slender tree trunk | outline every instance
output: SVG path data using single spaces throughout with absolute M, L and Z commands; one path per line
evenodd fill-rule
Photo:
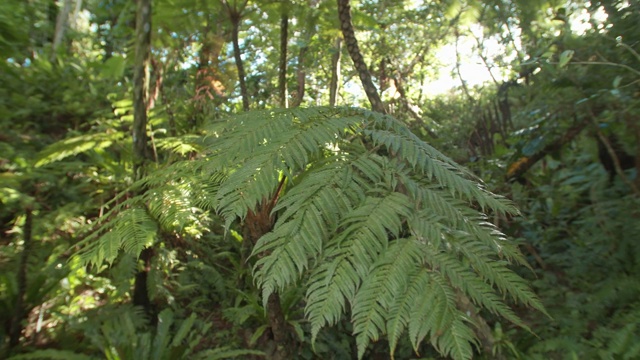
M 351 17 L 349 0 L 338 0 L 338 10 L 341 27 L 347 49 L 350 56 L 358 73 L 366 94 L 371 104 L 373 110 L 382 113 L 387 113 L 384 107 L 379 94 L 372 80 L 370 73 L 359 48 L 352 23 Z
M 250 108 L 250 105 L 248 92 L 245 80 L 246 75 L 245 72 L 241 56 L 241 52 L 239 44 L 239 27 L 241 19 L 241 14 L 234 9 L 229 8 L 228 7 L 232 24 L 232 37 L 234 53 L 234 56 L 237 68 L 241 92 L 243 106 L 243 110 L 247 112 Z
M 27 314 L 26 313 L 25 298 L 28 286 L 27 281 L 27 272 L 28 260 L 32 246 L 32 232 L 33 222 L 32 209 L 27 207 L 25 214 L 25 221 L 23 231 L 23 248 L 19 266 L 17 270 L 17 289 L 16 300 L 14 308 L 14 312 L 11 321 L 11 326 L 9 330 L 9 348 L 10 350 L 18 345 L 23 328 L 22 321 Z
M 284 108 L 288 108 L 287 80 L 286 78 L 287 70 L 287 56 L 288 34 L 288 26 L 289 20 L 286 11 L 281 18 L 280 54 L 279 69 L 279 75 L 278 82 L 280 101 L 280 106 Z
M 47 36 L 46 41 L 53 44 L 55 36 L 55 32 L 59 10 L 56 0 L 48 0 L 47 5 L 47 20 L 50 25 L 54 30 L 54 32 Z M 27 6 L 26 9 L 30 9 L 32 10 L 27 10 L 28 18 L 33 18 L 34 14 L 32 12 L 34 7 L 30 6 Z M 35 38 L 33 31 L 35 26 L 32 24 L 29 31 L 29 38 Z M 28 4 L 30 3 L 24 2 Z
M 53 39 L 51 59 L 55 59 L 57 50 L 63 39 L 69 17 L 70 12 L 71 10 L 72 0 L 64 0 L 63 3 L 62 10 L 58 13 L 56 23 L 54 35 Z
M 332 71 L 330 85 L 330 99 L 329 106 L 336 106 L 336 100 L 339 89 L 340 79 L 340 66 L 342 47 L 342 38 L 338 37 L 335 43 L 335 52 L 332 57 Z
M 154 78 L 154 82 L 150 92 L 149 99 L 147 105 L 147 109 L 150 110 L 154 108 L 158 100 L 161 93 L 164 78 L 163 75 L 163 65 L 160 61 L 155 59 L 151 59 L 151 65 L 153 70 Z
M 297 78 L 297 88 L 295 102 L 292 107 L 297 107 L 301 105 L 303 101 L 306 88 L 306 73 L 304 65 L 304 61 L 306 54 L 308 48 L 307 45 L 303 45 L 300 49 L 298 57 Z
M 134 70 L 134 121 L 132 130 L 134 163 L 134 176 L 137 181 L 143 177 L 145 164 L 152 159 L 147 136 L 147 113 L 149 101 L 149 77 L 151 34 L 151 0 L 137 0 L 136 17 L 135 59 Z M 144 249 L 139 258 L 144 262 L 144 266 L 135 277 L 133 303 L 144 308 L 149 315 L 153 314 L 147 288 L 147 281 L 151 258 L 153 254 L 153 249 Z
M 149 297 L 148 284 L 148 275 L 151 269 L 152 260 L 155 253 L 154 248 L 150 247 L 145 249 L 140 253 L 139 259 L 142 263 L 142 268 L 136 274 L 134 284 L 134 288 L 132 296 L 133 305 L 142 307 L 149 316 L 152 323 L 155 323 L 156 318 L 155 315 L 155 310 Z
M 304 96 L 306 91 L 306 74 L 305 61 L 308 50 L 309 44 L 316 31 L 317 16 L 314 10 L 318 6 L 319 0 L 310 0 L 309 5 L 310 9 L 307 14 L 308 16 L 304 19 L 304 23 L 306 24 L 302 39 L 297 62 L 297 88 L 296 95 L 292 107 L 297 107 L 301 105 L 304 100 Z
M 152 59 L 150 60 L 153 77 L 154 77 L 153 86 L 150 86 L 150 91 L 148 96 L 147 107 L 147 113 L 154 108 L 158 99 L 160 95 L 161 89 L 163 85 L 163 71 L 162 64 L 158 60 Z M 158 163 L 158 155 L 155 138 L 154 137 L 154 132 L 151 124 L 149 124 L 149 138 L 151 147 L 152 155 L 152 160 Z M 151 78 L 151 73 L 149 77 Z
M 137 179 L 141 178 L 141 169 L 143 165 L 147 160 L 151 159 L 148 145 L 147 130 L 147 109 L 149 98 L 149 78 L 151 31 L 151 0 L 137 0 L 136 21 L 136 44 L 134 72 L 134 121 L 132 131 L 134 152 L 134 167 Z
M 459 43 L 460 35 L 457 28 L 456 28 L 454 36 L 455 35 L 456 40 L 455 41 L 456 63 L 456 72 L 461 83 L 461 85 L 465 94 L 469 100 L 471 104 L 475 104 L 475 100 L 469 91 L 466 80 L 463 77 L 461 71 L 461 57 L 459 51 Z
M 226 98 L 225 89 L 220 71 L 220 62 L 219 58 L 225 42 L 223 35 L 223 28 L 219 22 L 214 24 L 214 22 L 209 14 L 205 27 L 201 32 L 203 37 L 202 46 L 199 52 L 194 90 L 195 110 L 188 122 L 189 127 L 193 129 L 197 128 L 200 124 L 204 111 L 205 105 L 212 101 L 214 106 L 224 102 Z
M 78 26 L 78 19 L 80 12 L 82 8 L 82 0 L 75 0 L 76 2 L 74 12 L 70 22 L 71 27 L 75 30 L 77 30 Z

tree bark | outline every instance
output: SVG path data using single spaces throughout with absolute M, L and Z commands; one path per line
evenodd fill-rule
M 136 25 L 134 79 L 134 121 L 132 129 L 134 164 L 134 176 L 137 181 L 144 176 L 144 169 L 145 163 L 152 159 L 151 151 L 149 147 L 147 133 L 147 113 L 149 101 L 149 77 L 151 34 L 151 0 L 137 0 L 136 15 Z M 147 280 L 149 269 L 147 265 L 152 258 L 146 256 L 153 253 L 151 249 L 145 249 L 140 257 L 146 263 L 135 277 L 133 304 L 144 308 L 149 315 L 153 314 L 147 289 Z
M 147 105 L 147 110 L 150 110 L 154 108 L 156 103 L 158 100 L 162 89 L 164 77 L 163 76 L 163 64 L 159 60 L 155 59 L 151 59 L 151 65 L 153 70 L 154 76 L 154 81 L 153 86 L 151 89 Z
M 147 130 L 147 106 L 149 98 L 149 77 L 151 30 L 151 0 L 137 0 L 136 19 L 136 44 L 134 72 L 134 121 L 132 131 L 134 151 L 134 169 L 136 173 L 136 180 L 141 177 L 140 171 L 143 165 L 147 160 L 151 159 L 148 145 Z
M 82 8 L 82 0 L 76 0 L 76 2 L 74 12 L 72 17 L 70 20 L 70 26 L 75 30 L 77 30 L 78 26 L 78 19 L 80 12 Z
M 272 357 L 273 360 L 286 360 L 291 359 L 294 353 L 293 349 L 294 345 L 291 336 L 291 332 L 287 324 L 280 300 L 279 294 L 274 292 L 269 297 L 267 307 L 268 305 L 268 317 L 274 341 L 277 347 Z
M 288 108 L 287 80 L 286 78 L 287 72 L 287 56 L 288 34 L 288 26 L 289 20 L 286 12 L 281 16 L 280 50 L 279 73 L 278 84 L 280 100 L 280 106 L 284 108 Z
M 475 104 L 475 100 L 468 90 L 467 82 L 462 75 L 461 70 L 461 57 L 459 51 L 459 43 L 460 35 L 457 28 L 455 30 L 455 42 L 456 64 L 456 72 L 461 83 L 463 91 L 471 104 Z
M 566 144 L 573 140 L 586 126 L 586 122 L 579 122 L 567 130 L 564 135 L 547 145 L 535 154 L 530 157 L 523 157 L 508 167 L 507 174 L 507 180 L 517 179 L 525 173 L 534 165 L 548 154 L 561 149 Z
M 57 50 L 64 36 L 65 31 L 71 9 L 72 0 L 64 0 L 62 10 L 58 13 L 56 23 L 53 40 L 52 49 L 51 60 L 55 59 Z
M 306 72 L 304 66 L 304 61 L 306 53 L 308 48 L 307 45 L 303 45 L 300 49 L 298 57 L 297 72 L 297 88 L 295 100 L 293 107 L 297 107 L 301 105 L 303 101 L 306 88 Z
M 237 68 L 239 81 L 241 90 L 242 102 L 244 111 L 248 111 L 250 108 L 249 97 L 247 88 L 245 80 L 245 73 L 240 51 L 238 35 L 239 29 L 239 24 L 240 18 L 233 20 L 233 40 L 234 56 Z
M 304 95 L 306 91 L 306 74 L 305 61 L 308 50 L 309 44 L 316 30 L 315 28 L 317 21 L 317 15 L 313 12 L 318 5 L 319 1 L 317 0 L 309 0 L 309 6 L 310 8 L 304 21 L 306 25 L 303 35 L 297 61 L 297 87 L 296 96 L 292 105 L 292 107 L 297 107 L 301 105 L 304 100 Z
M 340 66 L 342 47 L 342 38 L 338 37 L 336 40 L 334 49 L 335 51 L 332 57 L 332 65 L 331 69 L 332 71 L 331 75 L 330 88 L 330 99 L 329 106 L 335 106 L 336 104 L 337 95 L 339 90 L 340 76 L 341 71 Z
M 287 323 L 278 292 L 274 292 L 269 297 L 267 301 L 267 313 L 270 327 L 276 347 L 272 354 L 270 354 L 269 359 L 278 360 L 287 360 L 293 358 L 296 341 L 293 335 L 290 327 Z M 247 247 L 247 252 L 249 252 L 261 237 L 272 230 L 275 220 L 272 215 L 272 211 L 277 202 L 284 183 L 283 179 L 271 200 L 261 202 L 255 211 L 249 209 L 243 225 L 243 247 Z M 246 262 L 246 258 L 243 254 L 243 262 Z
M 357 71 L 364 88 L 366 94 L 373 110 L 382 113 L 387 113 L 376 87 L 373 82 L 369 71 L 359 48 L 352 23 L 349 0 L 338 0 L 338 10 L 341 27 L 347 49 Z
M 241 93 L 243 108 L 244 112 L 250 110 L 250 104 L 247 86 L 246 85 L 246 76 L 241 55 L 241 50 L 239 44 L 239 28 L 242 17 L 241 11 L 235 7 L 230 5 L 228 2 L 224 1 L 226 7 L 232 24 L 232 40 L 234 53 L 234 57 L 237 69 L 239 82 Z M 241 7 L 242 10 L 246 5 L 246 0 Z
M 193 116 L 189 117 L 188 126 L 191 130 L 199 127 L 204 114 L 205 106 L 212 101 L 214 106 L 218 105 L 227 100 L 225 82 L 220 69 L 220 55 L 225 43 L 222 24 L 213 20 L 208 8 L 203 9 L 208 13 L 205 26 L 202 32 L 202 46 L 198 54 L 198 59 L 194 91 L 195 109 Z

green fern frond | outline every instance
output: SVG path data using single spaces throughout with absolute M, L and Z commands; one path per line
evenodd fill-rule
M 201 151 L 200 141 L 200 137 L 195 135 L 187 135 L 180 137 L 175 137 L 159 138 L 155 139 L 155 143 L 157 148 L 169 151 L 180 155 L 184 155 L 192 152 L 196 152 L 196 153 Z
M 408 334 L 415 351 L 417 352 L 418 347 L 425 337 L 432 339 L 442 336 L 446 333 L 457 311 L 455 304 L 455 296 L 453 290 L 445 283 L 447 282 L 435 273 L 423 269 L 414 283 L 416 285 L 420 285 L 417 294 L 418 295 L 409 313 L 408 326 Z
M 443 274 L 451 285 L 465 294 L 476 304 L 486 309 L 495 314 L 503 317 L 522 327 L 526 328 L 526 326 L 502 300 L 496 293 L 495 289 L 485 281 L 485 277 L 491 277 L 491 273 L 475 272 L 453 254 L 451 253 L 439 252 L 441 253 L 431 253 L 427 258 L 431 265 Z M 488 262 L 492 259 L 488 257 L 484 261 Z
M 272 230 L 258 239 L 252 253 L 256 260 L 253 275 L 261 290 L 265 307 L 270 295 L 303 282 L 307 284 L 305 314 L 310 323 L 313 342 L 323 326 L 336 324 L 350 308 L 360 358 L 370 343 L 387 334 L 392 354 L 405 331 L 416 351 L 426 339 L 442 354 L 457 359 L 470 359 L 475 341 L 471 322 L 458 307 L 457 295 L 465 294 L 476 306 L 523 325 L 502 299 L 505 295 L 536 309 L 544 309 L 522 279 L 507 267 L 510 262 L 526 263 L 516 247 L 489 221 L 486 213 L 511 214 L 518 212 L 508 200 L 487 191 L 475 176 L 415 136 L 404 125 L 390 117 L 361 109 L 317 107 L 248 112 L 211 126 L 202 157 L 168 166 L 136 185 L 145 190 L 145 195 L 123 206 L 113 206 L 108 219 L 90 241 L 94 247 L 85 254 L 90 261 L 112 260 L 121 247 L 126 251 L 139 251 L 159 226 L 177 229 L 191 222 L 203 211 L 214 210 L 223 217 L 226 227 L 239 220 L 247 221 L 247 212 L 268 201 L 276 204 L 271 214 L 276 220 Z
M 286 196 L 281 198 L 272 211 L 280 213 L 276 227 L 292 218 L 299 212 L 312 206 L 319 211 L 329 231 L 335 230 L 339 223 L 341 214 L 345 213 L 364 198 L 364 189 L 360 188 L 357 183 L 346 181 L 353 178 L 346 166 L 334 156 L 321 164 L 311 167 L 309 172 L 300 176 L 296 179 L 296 185 L 289 190 Z M 265 251 L 258 246 L 255 253 Z
M 226 218 L 227 226 L 264 200 L 272 197 L 283 175 L 287 178 L 287 188 L 272 211 L 277 220 L 273 229 L 258 240 L 252 254 L 258 257 L 253 274 L 263 293 L 264 303 L 272 292 L 280 292 L 308 275 L 305 315 L 310 320 L 313 341 L 323 326 L 336 324 L 350 304 L 360 357 L 368 344 L 386 333 L 393 353 L 402 333 L 407 331 L 415 349 L 426 338 L 443 354 L 459 359 L 469 359 L 475 339 L 468 320 L 457 307 L 456 290 L 466 294 L 477 305 L 518 324 L 523 325 L 498 295 L 508 294 L 518 301 L 540 309 L 540 304 L 521 279 L 506 267 L 508 261 L 525 262 L 516 247 L 488 221 L 484 211 L 510 215 L 518 211 L 505 199 L 488 192 L 475 176 L 418 138 L 393 118 L 359 109 L 318 107 L 310 109 L 274 110 L 245 113 L 210 129 L 214 137 L 207 151 L 207 172 L 225 174 L 216 193 L 217 211 Z
M 415 239 L 399 239 L 390 244 L 388 248 L 373 267 L 371 272 L 364 280 L 353 301 L 352 316 L 358 352 L 362 356 L 370 340 L 376 341 L 386 328 L 390 328 L 390 336 L 393 332 L 393 343 L 397 341 L 404 328 L 408 319 L 404 316 L 393 319 L 391 323 L 387 322 L 387 313 L 393 310 L 397 312 L 402 305 L 398 303 L 397 295 L 405 292 L 409 286 L 412 275 L 419 271 L 424 255 Z M 395 350 L 395 343 L 391 345 Z
M 192 201 L 198 198 L 198 194 L 194 194 L 194 187 L 188 182 L 180 181 L 182 182 L 172 182 L 160 188 L 149 191 L 144 195 L 150 215 L 154 218 L 163 229 L 180 231 L 186 227 L 199 221 L 198 215 L 202 212 L 201 207 L 196 206 Z
M 463 315 L 459 313 L 456 318 L 452 321 L 448 330 L 441 336 L 432 339 L 432 343 L 436 349 L 438 349 L 440 353 L 448 355 L 455 359 L 472 359 L 473 355 L 472 343 L 475 343 L 475 335 L 469 326 L 465 323 L 467 319 Z
M 42 150 L 38 156 L 35 166 L 40 167 L 61 160 L 65 158 L 83 153 L 89 151 L 108 148 L 115 142 L 121 141 L 127 135 L 123 132 L 101 132 L 99 133 L 82 135 L 62 140 L 51 145 Z
M 149 246 L 154 242 L 157 231 L 157 226 L 155 221 L 149 215 L 146 209 L 138 207 L 131 207 L 120 212 L 110 221 L 107 222 L 97 231 L 82 241 L 87 245 L 79 254 L 81 260 L 85 263 L 90 263 L 99 267 L 104 262 L 111 263 L 115 260 L 120 249 L 127 253 L 137 256 L 145 247 Z
M 375 144 L 381 144 L 396 154 L 398 158 L 407 162 L 414 170 L 427 177 L 427 180 L 434 180 L 438 185 L 447 190 L 453 195 L 458 195 L 467 200 L 477 202 L 483 209 L 490 209 L 502 213 L 510 213 L 515 211 L 514 206 L 508 206 L 497 197 L 482 188 L 477 178 L 425 143 L 409 132 L 398 133 L 382 130 L 368 130 L 364 133 L 372 138 Z
M 76 245 L 82 248 L 78 255 L 83 263 L 99 266 L 103 263 L 112 263 L 121 250 L 137 257 L 142 249 L 154 242 L 158 228 L 168 231 L 186 232 L 191 235 L 199 236 L 206 226 L 203 222 L 205 212 L 218 207 L 215 197 L 223 177 L 222 173 L 210 174 L 202 169 L 207 165 L 194 162 L 178 162 L 164 167 L 155 169 L 150 175 L 136 182 L 104 205 L 107 210 L 92 227 L 89 234 Z M 133 192 L 138 192 L 142 195 L 127 197 Z
M 244 219 L 249 209 L 255 209 L 256 205 L 264 199 L 269 199 L 279 182 L 279 174 L 277 165 L 270 154 L 265 153 L 246 160 L 243 167 L 231 171 L 221 185 L 217 192 L 215 200 L 217 207 L 216 211 L 226 219 L 228 224 L 237 218 Z
M 156 169 L 147 176 L 133 185 L 130 190 L 147 190 L 144 194 L 143 202 L 151 201 L 166 197 L 167 205 L 181 203 L 185 206 L 178 206 L 186 211 L 194 210 L 193 207 L 203 210 L 214 210 L 217 206 L 215 197 L 218 191 L 220 184 L 225 178 L 224 174 L 216 172 L 211 173 L 207 167 L 208 162 L 199 162 L 183 161 L 171 164 L 167 166 Z M 161 217 L 155 210 L 151 210 L 153 216 Z
M 346 300 L 352 301 L 356 294 L 361 281 L 356 271 L 347 256 L 345 251 L 341 249 L 337 249 L 327 255 L 332 257 L 332 261 L 323 263 L 314 269 L 309 279 L 309 283 L 306 296 L 307 302 L 305 309 L 305 314 L 311 324 L 312 342 L 314 342 L 321 328 L 327 325 L 333 325 L 337 323 L 343 315 L 346 307 Z
M 400 193 L 391 192 L 378 197 L 370 196 L 365 199 L 360 206 L 354 209 L 345 216 L 341 224 L 342 231 L 333 239 L 329 240 L 328 245 L 340 247 L 342 243 L 350 247 L 350 256 L 358 273 L 362 278 L 366 277 L 370 270 L 370 266 L 375 262 L 380 255 L 387 251 L 390 233 L 396 238 L 399 236 L 402 225 L 402 218 L 408 216 L 411 211 L 410 204 L 407 197 Z

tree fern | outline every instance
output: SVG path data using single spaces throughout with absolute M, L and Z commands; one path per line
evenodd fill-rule
M 273 212 L 279 216 L 272 231 L 259 240 L 253 254 L 259 255 L 254 274 L 266 300 L 271 292 L 280 291 L 302 278 L 308 281 L 306 312 L 314 338 L 322 326 L 333 324 L 350 308 L 360 357 L 369 341 L 389 332 L 392 351 L 401 333 L 407 330 L 415 347 L 426 337 L 441 352 L 457 358 L 469 358 L 474 340 L 470 322 L 456 306 L 456 290 L 466 294 L 478 305 L 519 324 L 518 320 L 497 294 L 509 294 L 517 300 L 541 310 L 541 305 L 518 277 L 499 258 L 523 262 L 516 246 L 505 238 L 478 209 L 503 213 L 514 213 L 515 209 L 503 199 L 486 191 L 471 174 L 419 139 L 392 118 L 361 110 L 325 108 L 248 112 L 211 130 L 219 137 L 212 142 L 207 160 L 214 165 L 210 169 L 230 174 L 220 185 L 218 210 L 230 220 L 242 218 L 263 199 L 271 199 L 282 176 L 287 176 L 288 188 L 279 199 Z
M 93 227 L 90 233 L 79 244 L 84 247 L 78 254 L 84 262 L 100 266 L 103 262 L 112 263 L 121 251 L 138 256 L 143 249 L 156 241 L 159 230 L 182 232 L 194 237 L 199 237 L 207 225 L 204 218 L 206 211 L 215 207 L 213 198 L 220 182 L 220 176 L 203 175 L 196 167 L 188 166 L 184 163 L 175 163 L 157 171 L 150 176 L 139 181 L 105 205 L 108 209 Z M 131 189 L 147 188 L 145 192 L 138 196 L 126 198 Z
M 80 253 L 81 258 L 84 262 L 99 265 L 105 262 L 112 262 L 117 256 L 121 249 L 130 254 L 138 255 L 145 247 L 149 246 L 154 242 L 157 229 L 157 223 L 149 215 L 145 208 L 138 206 L 124 209 L 115 215 L 114 219 L 101 226 L 101 228 L 83 241 L 89 245 Z
M 271 294 L 302 283 L 307 287 L 305 310 L 314 341 L 322 327 L 335 324 L 350 311 L 360 358 L 370 342 L 387 335 L 392 354 L 403 332 L 407 334 L 417 352 L 422 341 L 427 341 L 443 354 L 458 359 L 471 358 L 475 341 L 473 320 L 457 307 L 460 297 L 467 297 L 476 305 L 519 325 L 523 325 L 502 299 L 507 296 L 543 312 L 542 306 L 520 277 L 506 267 L 512 262 L 525 264 L 515 244 L 507 239 L 488 219 L 487 213 L 512 214 L 517 211 L 508 201 L 487 191 L 472 174 L 418 138 L 397 121 L 387 116 L 359 109 L 316 107 L 318 108 L 247 112 L 210 126 L 201 158 L 160 169 L 143 181 L 148 191 L 137 202 L 145 205 L 145 213 L 166 226 L 195 221 L 193 214 L 210 209 L 223 216 L 227 228 L 237 220 L 247 221 L 247 215 L 267 203 L 274 204 L 272 214 L 276 218 L 272 229 L 258 240 L 253 250 L 255 282 L 261 287 L 264 305 Z M 122 212 L 131 220 L 119 220 L 100 231 L 129 238 L 115 244 L 130 251 L 138 248 L 146 232 L 126 230 L 118 224 L 145 225 L 144 214 L 132 207 Z M 114 255 L 113 248 L 104 246 L 103 235 L 87 253 L 85 259 L 107 259 Z

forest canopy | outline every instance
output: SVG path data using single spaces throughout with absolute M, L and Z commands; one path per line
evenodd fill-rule
M 556 1 L 220 0 L 7 0 L 0 5 L 0 359 L 631 359 L 640 357 L 640 220 L 640 5 L 633 1 Z

